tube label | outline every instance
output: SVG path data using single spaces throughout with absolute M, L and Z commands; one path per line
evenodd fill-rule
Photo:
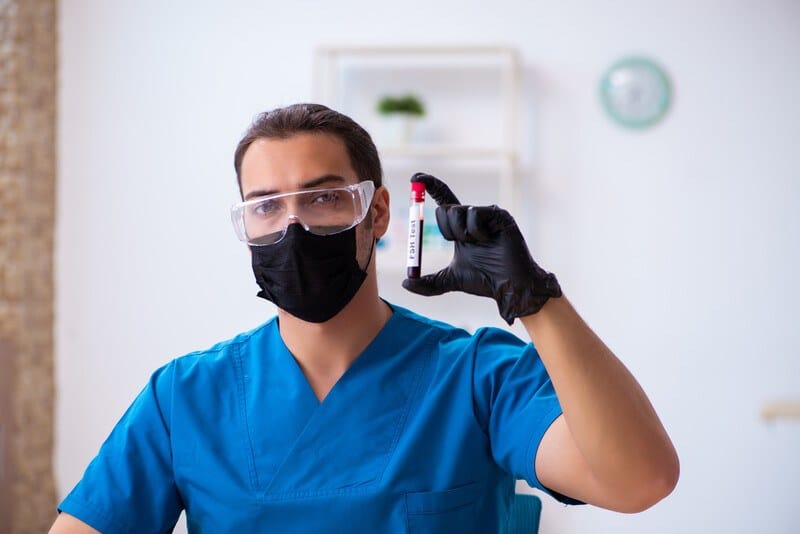
M 410 207 L 409 214 L 408 239 L 407 260 L 407 266 L 409 273 L 409 277 L 419 276 L 419 270 L 421 266 L 422 244 L 422 238 L 424 219 L 422 203 L 415 203 Z M 412 273 L 412 268 L 416 271 Z

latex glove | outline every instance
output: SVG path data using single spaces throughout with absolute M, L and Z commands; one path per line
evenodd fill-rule
M 539 267 L 531 256 L 524 239 L 513 217 L 505 210 L 494 205 L 478 207 L 461 205 L 457 198 L 445 183 L 428 174 L 418 173 L 411 178 L 411 182 L 424 182 L 427 191 L 437 204 L 436 221 L 444 238 L 454 242 L 454 255 L 450 265 L 434 274 L 425 275 L 417 279 L 405 279 L 402 284 L 408 291 L 427 296 L 439 295 L 451 291 L 461 291 L 480 296 L 491 297 L 496 301 L 501 316 L 511 325 L 515 318 L 538 312 L 550 297 L 560 297 L 562 293 L 555 276 Z

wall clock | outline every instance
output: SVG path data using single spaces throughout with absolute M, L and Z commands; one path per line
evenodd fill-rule
M 604 74 L 599 85 L 600 97 L 606 111 L 614 121 L 625 127 L 639 129 L 651 126 L 658 122 L 669 109 L 672 93 L 670 81 L 664 70 L 656 62 L 644 57 L 627 57 L 613 64 Z

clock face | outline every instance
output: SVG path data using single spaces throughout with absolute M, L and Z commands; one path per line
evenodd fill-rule
M 625 58 L 614 64 L 605 74 L 600 83 L 600 96 L 607 113 L 617 122 L 625 127 L 642 128 L 655 124 L 666 112 L 669 107 L 671 95 L 670 83 L 664 71 L 651 60 L 639 57 Z

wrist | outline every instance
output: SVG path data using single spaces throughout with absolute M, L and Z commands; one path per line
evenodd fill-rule
M 525 285 L 503 293 L 501 297 L 497 300 L 500 313 L 509 325 L 513 324 L 515 318 L 520 318 L 537 314 L 550 300 L 562 297 L 562 291 L 554 274 L 547 272 L 537 267 L 538 272 L 532 281 Z
M 538 313 L 528 315 L 520 318 L 521 323 L 538 348 L 538 343 L 545 339 L 551 339 L 553 335 L 559 332 L 563 332 L 565 328 L 574 332 L 583 322 L 567 297 L 563 295 L 561 297 L 549 299 Z

